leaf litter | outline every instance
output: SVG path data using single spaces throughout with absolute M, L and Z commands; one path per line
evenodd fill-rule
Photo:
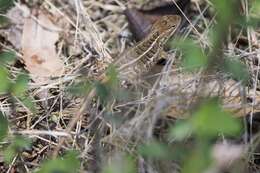
M 54 25 L 48 17 L 44 13 L 40 11 L 38 15 L 36 20 L 32 18 L 26 18 L 24 24 L 23 28 L 22 43 L 22 51 L 23 55 L 22 60 L 23 58 L 27 70 L 29 71 L 32 78 L 36 83 L 41 84 L 45 83 L 52 77 L 56 77 L 61 76 L 64 72 L 64 65 L 63 61 L 59 57 L 56 51 L 56 47 L 55 45 L 59 38 L 59 31 L 61 29 Z

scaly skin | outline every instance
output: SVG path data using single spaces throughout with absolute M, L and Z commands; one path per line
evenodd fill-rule
M 161 58 L 159 55 L 168 39 L 172 36 L 181 23 L 181 17 L 177 15 L 167 15 L 162 17 L 154 23 L 150 33 L 144 40 L 140 42 L 134 47 L 120 57 L 115 63 L 118 69 L 119 73 L 119 78 L 122 80 L 127 80 L 132 81 L 137 79 L 141 75 L 149 71 L 156 63 Z

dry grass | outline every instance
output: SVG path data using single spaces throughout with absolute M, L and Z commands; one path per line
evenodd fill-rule
M 34 2 L 31 8 L 38 8 L 45 11 L 52 16 L 60 16 L 56 22 L 64 29 L 57 47 L 59 55 L 65 64 L 65 74 L 61 77 L 53 79 L 46 85 L 37 85 L 30 81 L 29 88 L 31 97 L 38 98 L 39 94 L 46 90 L 50 92 L 44 99 L 35 99 L 37 114 L 32 113 L 17 98 L 16 111 L 12 110 L 12 106 L 8 97 L 1 96 L 0 108 L 9 118 L 11 123 L 10 134 L 22 134 L 32 139 L 33 143 L 32 149 L 22 153 L 23 165 L 21 169 L 28 172 L 38 166 L 43 159 L 51 157 L 61 138 L 65 140 L 61 147 L 63 150 L 75 149 L 80 151 L 81 165 L 81 171 L 93 171 L 99 166 L 97 161 L 102 162 L 111 158 L 115 151 L 123 150 L 135 154 L 135 147 L 141 142 L 153 140 L 155 131 L 160 139 L 165 136 L 168 125 L 176 120 L 173 112 L 168 113 L 172 117 L 162 116 L 163 110 L 175 103 L 173 107 L 186 106 L 190 111 L 191 98 L 198 89 L 198 83 L 202 77 L 200 72 L 192 75 L 185 73 L 183 69 L 177 66 L 180 60 L 173 49 L 168 52 L 169 59 L 164 67 L 160 66 L 155 67 L 154 72 L 148 75 L 144 84 L 136 84 L 134 91 L 139 92 L 138 96 L 121 102 L 116 102 L 112 100 L 108 107 L 101 107 L 98 100 L 94 101 L 90 110 L 81 110 L 85 103 L 83 97 L 75 97 L 68 93 L 67 89 L 74 83 L 81 80 L 96 79 L 118 55 L 126 51 L 135 44 L 127 25 L 123 10 L 129 7 L 140 7 L 143 2 L 139 1 L 113 0 L 75 0 L 55 1 L 45 0 Z M 260 31 L 248 27 L 245 34 L 242 30 L 233 38 L 229 38 L 228 46 L 224 52 L 228 55 L 235 55 L 247 64 L 252 76 L 252 88 L 244 88 L 237 83 L 224 84 L 227 88 L 232 87 L 244 89 L 244 94 L 259 103 L 259 65 L 255 65 L 254 61 L 260 61 L 259 35 Z M 190 37 L 194 38 L 199 46 L 206 49 L 211 48 L 209 37 L 209 32 L 215 22 L 215 18 L 209 18 L 208 14 L 212 7 L 211 3 L 207 1 L 197 1 L 193 0 L 185 18 L 189 20 L 186 25 L 176 34 L 183 39 Z M 65 131 L 69 122 L 78 113 L 82 114 L 76 124 L 75 128 Z M 21 57 L 20 51 L 7 42 L 2 42 L 1 46 L 15 51 Z M 9 67 L 13 77 L 22 72 L 22 67 Z M 222 73 L 212 77 L 218 82 L 228 81 Z M 248 16 L 248 0 L 242 0 L 244 13 Z M 214 95 L 222 91 L 221 85 L 219 90 L 214 88 L 206 93 Z M 255 113 L 254 109 L 259 110 L 259 105 L 246 108 Z M 118 122 L 112 120 L 108 113 L 113 113 Z M 251 113 L 249 126 L 253 126 L 253 113 Z M 180 114 L 179 110 L 184 108 L 175 108 L 175 115 Z M 241 93 L 236 92 L 234 97 L 242 98 Z M 177 170 L 178 165 L 167 165 Z M 230 105 L 234 108 L 241 106 L 240 102 L 236 105 Z M 21 4 L 17 2 L 17 6 L 21 8 Z M 9 170 L 14 165 L 9 165 Z

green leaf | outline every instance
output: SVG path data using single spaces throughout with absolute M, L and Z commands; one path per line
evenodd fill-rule
M 33 98 L 32 98 L 28 96 L 22 95 L 18 97 L 21 102 L 23 103 L 25 107 L 29 109 L 32 113 L 36 113 L 37 109 L 36 111 L 36 106 L 34 102 L 33 103 Z
M 110 93 L 109 89 L 106 85 L 99 82 L 96 82 L 95 85 L 97 95 L 100 99 L 102 103 L 102 104 L 106 104 L 110 95 Z
M 9 164 L 12 162 L 17 153 L 13 148 L 12 146 L 7 146 L 9 147 L 5 148 L 3 153 L 4 155 L 4 161 Z
M 169 138 L 179 141 L 180 141 L 191 135 L 193 130 L 192 124 L 188 121 L 184 121 L 182 122 L 177 122 L 174 126 L 170 128 Z
M 1 141 L 6 137 L 8 130 L 8 121 L 4 115 L 0 112 L 0 141 Z
M 216 137 L 221 133 L 225 135 L 235 135 L 239 133 L 241 128 L 241 125 L 238 119 L 234 119 L 231 114 L 222 110 L 219 104 L 217 99 L 210 99 L 201 105 L 197 112 L 195 112 L 191 120 L 192 123 L 194 127 L 196 134 L 200 137 L 205 137 L 209 138 L 212 137 Z
M 116 69 L 113 65 L 110 65 L 107 70 L 106 75 L 109 79 L 107 83 L 110 88 L 116 87 L 119 83 L 118 74 L 117 70 Z
M 21 136 L 16 136 L 13 140 L 13 141 L 10 146 L 7 147 L 4 151 L 4 156 L 5 162 L 10 163 L 11 163 L 15 156 L 21 152 L 22 150 L 31 146 L 31 140 L 27 138 L 25 138 Z
M 0 66 L 0 82 L 1 80 L 0 85 L 0 93 L 4 93 L 8 92 L 10 85 L 11 84 L 8 78 L 8 74 L 9 75 L 7 71 L 4 67 Z
M 245 22 L 243 23 L 245 23 L 244 26 L 248 26 L 256 28 L 259 28 L 260 26 L 260 19 L 259 15 L 257 19 L 257 17 L 251 17 L 250 19 Z
M 4 27 L 8 26 L 9 22 L 10 22 L 8 18 L 3 16 L 0 16 L 0 27 Z
M 113 127 L 119 127 L 124 122 L 124 118 L 123 118 L 122 114 L 120 114 L 121 112 L 118 113 L 116 112 L 105 111 L 103 114 L 103 117 L 105 121 L 113 125 Z
M 157 159 L 170 159 L 171 157 L 171 153 L 169 148 L 165 144 L 154 141 L 155 142 L 151 142 L 145 145 L 140 146 L 138 150 L 140 154 L 146 157 Z
M 93 86 L 92 83 L 91 83 L 88 81 L 83 81 L 85 82 L 80 82 L 76 84 L 75 84 L 68 89 L 69 92 L 77 96 L 86 96 L 91 90 L 92 88 L 93 90 Z
M 247 84 L 249 81 L 250 73 L 246 65 L 237 60 L 236 60 L 233 58 L 225 58 L 224 61 L 224 63 L 222 67 L 223 71 L 229 75 L 231 75 L 232 78 L 239 81 L 242 81 L 243 84 Z
M 119 83 L 118 72 L 114 65 L 110 65 L 107 70 L 106 73 L 106 77 L 107 75 L 108 79 L 104 84 L 104 85 L 109 93 L 109 98 L 113 98 L 118 100 L 123 101 L 127 99 L 129 95 L 128 95 L 129 93 L 125 90 L 119 87 L 120 81 Z
M 113 158 L 111 164 L 110 164 L 103 169 L 102 173 L 137 173 L 137 171 L 135 165 L 134 159 L 132 157 L 123 155 L 118 155 L 117 157 Z
M 8 51 L 0 53 L 0 63 L 4 63 L 13 62 L 16 58 L 16 54 L 15 53 L 10 51 Z
M 210 167 L 212 160 L 210 154 L 210 146 L 206 143 L 201 143 L 198 145 L 193 149 L 191 149 L 191 153 L 188 156 L 186 160 L 184 160 L 184 163 L 182 173 L 200 173 L 204 172 Z
M 14 83 L 12 86 L 12 94 L 14 94 L 16 96 L 22 96 L 20 95 L 24 94 L 25 91 L 29 89 L 28 88 L 29 76 L 25 74 L 20 74 L 16 79 L 15 85 Z
M 51 160 L 49 160 L 42 164 L 40 170 L 36 171 L 36 173 L 75 173 L 79 172 L 80 164 L 80 162 L 78 158 L 78 153 L 74 151 L 69 151 L 71 152 L 67 152 L 64 157 Z
M 10 7 L 14 5 L 14 1 L 12 0 L 0 0 L 0 14 L 2 12 L 6 12 Z
M 239 19 L 239 15 L 240 16 L 236 7 L 238 7 L 238 5 L 237 0 L 227 0 L 229 1 L 223 0 L 211 0 L 211 1 L 215 8 L 216 8 L 219 22 L 221 25 L 225 25 L 229 23 L 229 22 L 233 22 L 232 19 Z
M 30 147 L 31 143 L 31 140 L 22 136 L 16 136 L 14 139 L 14 141 L 12 145 L 13 145 L 16 150 L 19 150 L 25 148 Z
M 254 0 L 252 3 L 250 10 L 250 16 L 254 17 L 258 17 L 256 18 L 260 19 L 260 1 L 258 0 Z
M 198 69 L 200 68 L 204 68 L 207 66 L 208 62 L 208 58 L 204 54 L 202 51 L 202 49 L 197 46 L 192 40 L 188 40 L 188 39 L 186 40 L 174 40 L 176 41 L 172 42 L 172 46 L 175 47 L 179 48 L 183 54 L 182 66 L 189 71 L 193 71 Z

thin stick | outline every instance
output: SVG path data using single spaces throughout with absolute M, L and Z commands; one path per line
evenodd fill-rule
M 88 95 L 84 100 L 80 108 L 74 117 L 69 123 L 65 131 L 66 133 L 70 133 L 75 126 L 78 121 L 81 118 L 85 111 L 89 106 L 90 105 L 93 98 L 96 94 L 96 90 L 97 89 L 93 88 Z M 59 151 L 64 143 L 66 138 L 64 137 L 62 137 L 59 142 L 53 153 L 53 158 L 57 157 Z M 104 83 L 108 81 L 108 79 L 109 78 L 105 77 L 101 80 L 101 83 Z

